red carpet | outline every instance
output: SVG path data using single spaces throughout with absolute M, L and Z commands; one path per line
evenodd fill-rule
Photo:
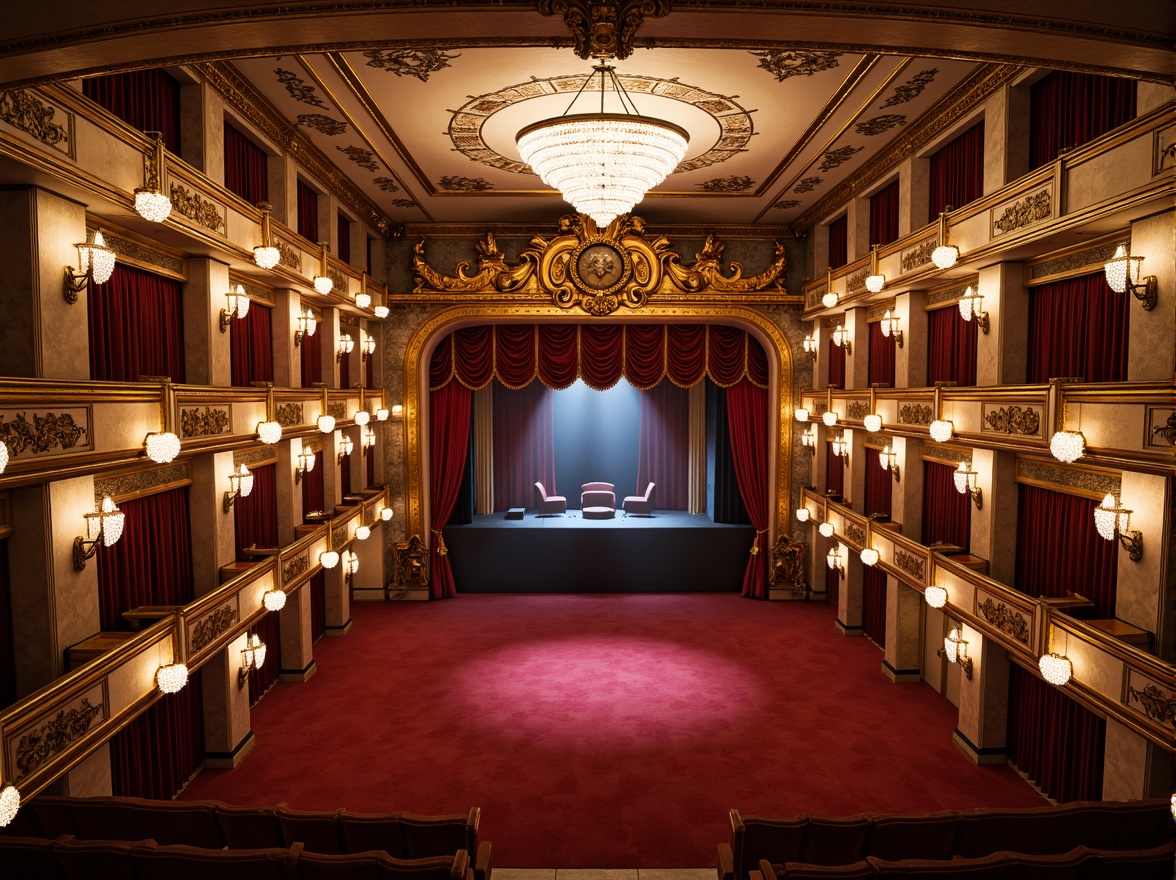
M 233 771 L 204 771 L 183 796 L 257 805 L 287 801 L 292 808 L 456 812 L 482 806 L 482 837 L 494 843 L 494 864 L 512 867 L 699 867 L 714 864 L 715 844 L 729 838 L 728 810 L 783 816 L 804 812 L 835 814 L 1043 804 L 1037 795 L 1007 767 L 975 767 L 950 743 L 957 710 L 925 684 L 892 685 L 880 672 L 881 652 L 866 640 L 838 635 L 829 604 L 754 602 L 730 595 L 464 596 L 442 603 L 355 604 L 349 635 L 317 642 L 318 673 L 309 683 L 277 685 L 252 712 L 256 749 Z

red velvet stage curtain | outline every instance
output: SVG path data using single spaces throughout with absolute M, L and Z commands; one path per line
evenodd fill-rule
M 741 592 L 741 596 L 762 599 L 767 598 L 766 577 L 767 547 L 760 534 L 768 528 L 768 508 L 767 391 L 744 379 L 727 389 L 728 423 L 733 461 L 741 498 L 748 515 L 757 533 L 755 545 L 760 551 L 749 555 Z
M 834 455 L 832 443 L 828 442 L 825 444 L 826 454 L 826 494 L 833 494 L 841 498 L 844 491 L 844 466 L 842 457 Z
M 514 507 L 533 507 L 534 481 L 542 482 L 548 494 L 558 494 L 554 466 L 554 444 L 553 391 L 539 382 L 532 383 L 515 391 L 496 383 L 493 396 L 493 471 L 495 510 L 504 510 Z
M 847 243 L 848 225 L 847 215 L 843 215 L 831 222 L 828 227 L 828 262 L 829 268 L 835 269 L 848 263 L 848 247 Z
M 82 93 L 139 131 L 158 131 L 162 133 L 165 147 L 174 154 L 180 154 L 180 84 L 160 69 L 138 71 L 87 78 L 82 81 Z
M 10 583 L 8 569 L 7 541 L 0 538 L 0 709 L 11 705 L 16 699 L 15 668 L 15 644 L 12 625 L 13 620 Z
M 666 379 L 640 396 L 638 476 L 635 494 L 643 494 L 648 482 L 655 482 L 655 505 L 664 509 L 685 511 L 688 507 L 688 470 L 689 396 L 687 391 Z
M 871 244 L 886 245 L 896 240 L 899 236 L 899 183 L 897 179 L 870 197 L 870 223 L 869 240 Z
M 970 520 L 972 504 L 970 495 L 956 491 L 954 480 L 954 468 L 950 465 L 924 461 L 924 479 L 922 525 L 922 543 L 926 545 L 944 543 L 960 547 L 966 553 L 970 546 Z
M 438 552 L 442 544 L 442 531 L 452 512 L 460 489 L 465 468 L 472 414 L 472 395 L 469 389 L 459 382 L 451 382 L 430 394 L 430 484 L 432 491 L 430 558 L 430 577 L 432 584 L 432 598 L 437 599 L 457 596 L 452 570 L 447 557 Z
M 884 650 L 886 637 L 887 581 L 886 572 L 874 566 L 864 566 L 862 619 L 864 634 Z
M 896 354 L 896 340 L 894 336 L 887 337 L 883 335 L 880 323 L 876 322 L 869 325 L 868 383 L 872 385 L 881 385 L 892 388 L 894 384 Z
M 1032 86 L 1030 97 L 1030 170 L 1054 160 L 1063 149 L 1082 145 L 1132 119 L 1135 111 L 1137 84 L 1135 80 L 1061 71 L 1055 71 Z
M 829 342 L 828 383 L 831 387 L 842 388 L 845 384 L 845 377 L 846 357 L 844 347 L 836 345 Z
M 268 200 L 268 157 L 264 150 L 253 142 L 250 138 L 227 121 L 224 125 L 224 181 L 225 187 L 251 204 L 255 205 Z
M 125 517 L 123 535 L 113 546 L 101 548 L 95 557 L 98 571 L 100 626 L 103 631 L 129 631 L 133 628 L 121 613 L 145 605 L 186 605 L 195 598 L 192 575 L 192 558 L 187 487 L 183 487 L 122 502 L 119 506 Z
M 314 457 L 314 467 L 312 471 L 303 474 L 301 478 L 302 506 L 304 517 L 311 512 L 324 512 L 323 450 L 317 450 Z
M 191 671 L 187 685 L 177 693 L 163 696 L 109 741 L 110 751 L 112 794 L 116 796 L 170 800 L 185 787 L 204 762 L 205 756 L 202 670 Z
M 865 484 L 865 511 L 867 516 L 878 514 L 884 516 L 886 520 L 890 519 L 892 511 L 893 480 L 890 471 L 882 466 L 878 451 L 868 447 L 865 451 L 866 461 Z
M 1127 354 L 1131 295 L 1114 293 L 1107 283 L 1103 271 L 1032 288 L 1029 294 L 1028 382 L 1043 383 L 1054 377 L 1080 376 L 1089 382 L 1119 382 L 1127 379 Z
M 261 667 L 250 669 L 248 678 L 249 682 L 250 706 L 255 705 L 277 681 L 280 673 L 280 617 L 278 612 L 267 612 L 253 626 L 249 632 L 257 634 L 267 648 L 264 662 Z
M 315 334 L 302 337 L 299 347 L 300 353 L 301 381 L 302 387 L 309 387 L 315 383 L 323 381 L 322 376 L 321 342 L 322 334 L 316 330 Z
M 1067 696 L 1063 691 L 1048 684 L 1015 663 L 1010 663 L 1006 745 L 1009 760 L 1047 796 L 1058 802 L 1102 800 L 1106 722 Z
M 975 386 L 978 330 L 976 322 L 965 322 L 956 307 L 932 310 L 928 315 L 927 384 L 932 385 L 937 382 L 955 381 L 959 386 Z
M 318 195 L 316 191 L 299 179 L 296 186 L 297 209 L 297 233 L 313 242 L 319 242 L 318 201 Z
M 1021 484 L 1019 488 L 1015 580 L 1016 589 L 1031 596 L 1060 597 L 1073 591 L 1094 601 L 1094 618 L 1114 619 L 1115 613 L 1119 543 L 1107 541 L 1099 536 L 1094 524 L 1093 512 L 1099 501 Z
M 237 561 L 257 561 L 254 557 L 247 555 L 244 549 L 254 546 L 258 548 L 273 548 L 279 546 L 275 473 L 274 464 L 251 468 L 254 479 L 253 489 L 249 496 L 237 499 L 234 508 L 236 555 Z
M 959 208 L 983 196 L 984 146 L 984 124 L 982 119 L 942 147 L 930 157 L 928 215 L 928 222 L 937 221 L 939 214 L 949 206 Z
M 350 264 L 351 260 L 351 223 L 346 216 L 341 213 L 337 215 L 337 257 L 345 263 Z
M 233 319 L 230 328 L 232 384 L 236 386 L 248 386 L 255 381 L 273 382 L 272 317 L 272 310 L 253 302 L 245 319 Z
M 108 281 L 102 285 L 91 285 L 87 299 L 89 328 L 91 378 L 95 380 L 134 382 L 144 375 L 169 376 L 178 383 L 185 380 L 182 289 L 179 282 L 118 263 Z

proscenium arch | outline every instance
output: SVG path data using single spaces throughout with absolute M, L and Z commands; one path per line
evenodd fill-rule
M 489 324 L 600 323 L 603 319 L 573 315 L 554 306 L 514 306 L 500 309 L 484 304 L 449 307 L 429 317 L 415 332 L 407 345 L 404 358 L 405 521 L 406 536 L 419 535 L 430 545 L 431 488 L 428 478 L 429 361 L 435 348 L 445 336 L 463 327 Z M 670 323 L 723 324 L 746 330 L 763 346 L 768 362 L 768 400 L 776 417 L 768 419 L 768 484 L 775 503 L 769 505 L 767 538 L 759 544 L 761 552 L 767 552 L 789 515 L 792 492 L 793 353 L 787 338 L 768 316 L 749 306 L 659 306 L 653 305 L 631 314 L 615 315 L 603 320 L 637 324 L 666 324 Z

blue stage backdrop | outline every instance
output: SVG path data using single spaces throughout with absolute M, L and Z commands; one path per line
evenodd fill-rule
M 569 509 L 578 509 L 581 484 L 592 481 L 606 481 L 615 484 L 618 502 L 625 496 L 636 492 L 640 414 L 639 392 L 623 379 L 604 392 L 592 390 L 580 380 L 568 388 L 554 394 L 554 424 L 555 470 L 558 493 L 567 497 Z

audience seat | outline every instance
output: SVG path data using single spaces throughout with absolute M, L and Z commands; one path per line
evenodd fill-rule
M 643 495 L 626 496 L 623 500 L 622 508 L 627 515 L 640 515 L 651 516 L 653 508 L 653 493 L 656 484 L 650 481 Z
M 344 811 L 340 809 L 332 812 L 309 812 L 292 810 L 280 804 L 276 811 L 285 846 L 290 847 L 297 843 L 302 844 L 306 851 L 318 854 L 341 854 L 347 852 L 346 845 L 343 840 L 340 818 Z
M 56 856 L 54 849 L 55 841 L 43 837 L 6 835 L 0 838 L 0 865 L 4 866 L 3 877 L 26 878 L 37 878 L 37 880 L 67 880 L 67 876 Z
M 260 849 L 285 846 L 282 829 L 277 814 L 277 808 L 265 807 L 243 807 L 217 803 L 214 809 L 226 845 L 231 849 Z
M 72 808 L 76 837 L 81 840 L 115 840 L 124 838 L 130 828 L 136 836 L 147 837 L 163 845 L 178 844 L 214 849 L 222 848 L 226 844 L 212 803 L 202 802 L 166 801 L 124 797 L 97 797 L 74 800 Z
M 547 495 L 544 485 L 540 481 L 534 484 L 538 494 L 537 505 L 537 516 L 554 515 L 562 515 L 566 513 L 566 497 L 559 495 Z
M 299 851 L 283 848 L 228 850 L 178 845 L 136 848 L 131 854 L 130 861 L 139 880 L 285 880 L 292 875 Z

